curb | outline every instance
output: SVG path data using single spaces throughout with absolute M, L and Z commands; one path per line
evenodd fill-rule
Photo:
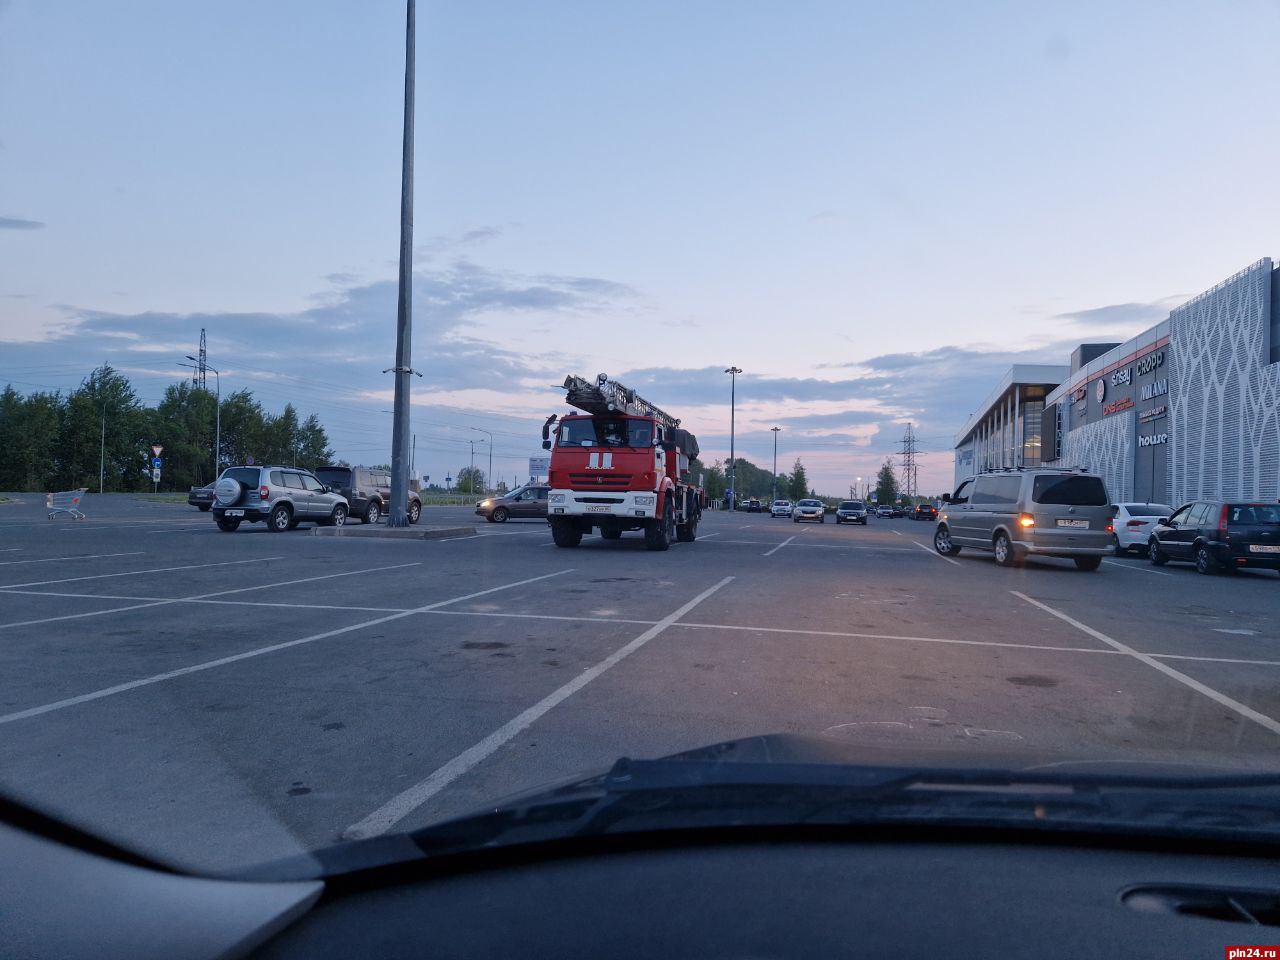
M 323 526 L 314 526 L 311 531 L 311 536 L 320 536 L 407 540 L 425 540 L 474 535 L 475 531 L 474 527 L 425 527 L 411 526 L 407 528 L 393 528 L 379 524 L 369 525 L 333 527 Z

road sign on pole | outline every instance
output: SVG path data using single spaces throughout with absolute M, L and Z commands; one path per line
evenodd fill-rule
M 157 471 L 161 469 L 162 465 L 162 460 L 158 455 L 152 459 L 152 468 Z
M 159 458 L 163 450 L 163 446 L 159 445 L 152 445 L 153 456 Z

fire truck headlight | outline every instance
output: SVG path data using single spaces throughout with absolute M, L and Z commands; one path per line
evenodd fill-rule
M 636 506 L 652 506 L 655 502 L 655 496 L 651 495 L 646 496 L 637 496 L 633 499 Z
M 565 502 L 566 496 L 563 492 L 559 493 L 550 493 L 549 498 L 550 502 L 555 503 L 561 503 Z

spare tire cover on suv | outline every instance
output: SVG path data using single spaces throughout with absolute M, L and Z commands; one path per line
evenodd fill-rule
M 231 506 L 240 500 L 244 491 L 243 485 L 238 481 L 229 477 L 223 477 L 217 481 L 214 490 L 214 496 L 217 504 L 224 507 Z

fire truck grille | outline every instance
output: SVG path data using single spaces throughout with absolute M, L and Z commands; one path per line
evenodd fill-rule
M 628 489 L 633 479 L 633 475 L 614 474 L 570 473 L 569 478 L 571 484 L 574 489 L 596 489 L 609 490 Z

